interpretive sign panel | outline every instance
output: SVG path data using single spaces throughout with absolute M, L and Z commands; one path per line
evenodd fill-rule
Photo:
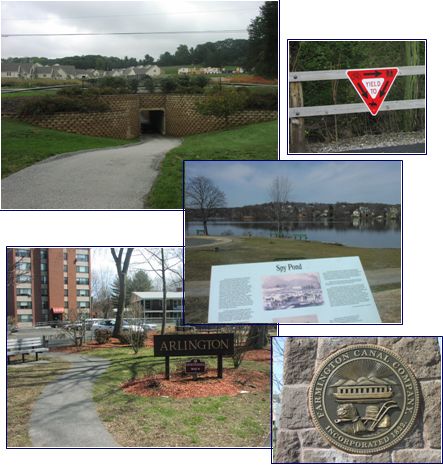
M 198 359 L 193 359 L 185 363 L 185 372 L 194 374 L 195 373 L 203 373 L 205 372 L 206 364 Z
M 302 260 L 289 260 L 273 262 L 213 266 L 211 272 L 210 294 L 208 323 L 334 323 L 338 324 L 355 323 L 380 323 L 381 321 L 359 257 Z

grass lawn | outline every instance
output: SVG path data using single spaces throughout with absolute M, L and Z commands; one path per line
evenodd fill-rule
M 182 160 L 251 160 L 268 159 L 277 160 L 278 128 L 277 120 L 263 123 L 254 124 L 234 129 L 190 136 L 186 137 L 182 145 L 167 153 L 162 163 L 160 173 L 145 201 L 145 208 L 182 208 Z
M 49 157 L 55 155 L 74 151 L 117 146 L 137 142 L 138 139 L 129 140 L 123 139 L 116 139 L 101 137 L 94 137 L 68 133 L 42 128 L 24 123 L 6 119 L 2 119 L 2 177 L 5 177 L 24 168 Z
M 270 414 L 270 391 L 237 395 L 233 397 L 227 396 L 199 398 L 143 397 L 125 393 L 120 389 L 120 385 L 129 380 L 146 376 L 156 372 L 164 373 L 164 358 L 153 358 L 152 349 L 143 349 L 135 356 L 131 349 L 123 348 L 95 350 L 92 354 L 110 359 L 112 364 L 97 381 L 94 388 L 94 398 L 100 418 L 117 441 L 123 446 L 160 447 L 184 447 L 263 446 L 269 434 Z M 239 369 L 251 369 L 269 373 L 270 369 L 269 362 L 244 361 Z M 185 361 L 184 357 L 171 357 L 171 372 L 174 368 L 176 363 Z M 198 357 L 207 361 L 212 367 L 216 367 L 216 357 Z M 224 368 L 232 368 L 232 363 L 230 358 L 224 358 Z
M 21 367 L 20 362 L 16 365 L 9 365 L 7 372 L 8 377 L 7 392 L 7 405 L 8 409 L 7 422 L 8 447 L 31 447 L 32 444 L 28 434 L 28 424 L 34 403 L 39 396 L 46 385 L 56 377 L 61 374 L 69 367 L 69 363 L 51 359 L 49 364 L 29 364 Z M 27 358 L 31 359 L 31 355 Z M 44 360 L 43 356 L 40 360 Z
M 5 93 L 1 94 L 1 98 L 4 99 L 9 98 L 29 96 L 39 96 L 56 95 L 56 94 L 59 89 L 40 89 L 42 90 L 24 91 L 19 91 L 11 93 Z
M 401 267 L 401 249 L 385 249 L 363 248 L 343 246 L 318 242 L 303 241 L 273 238 L 272 239 L 255 237 L 248 238 L 238 237 L 231 237 L 232 241 L 218 246 L 219 251 L 214 251 L 214 246 L 200 249 L 188 247 L 186 253 L 186 280 L 192 281 L 209 280 L 211 266 L 216 265 L 270 261 L 292 259 L 290 260 L 325 258 L 353 256 L 359 256 L 365 270 L 370 270 Z

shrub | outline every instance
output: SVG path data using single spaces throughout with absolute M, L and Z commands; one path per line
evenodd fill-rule
M 80 87 L 65 87 L 67 88 L 62 88 L 57 91 L 57 95 L 72 97 L 82 95 L 83 93 L 83 89 Z
M 96 100 L 79 97 L 80 98 L 75 98 L 63 96 L 50 96 L 48 97 L 38 97 L 28 101 L 23 104 L 19 112 L 20 116 L 27 116 L 50 115 L 62 112 L 78 112 L 82 113 L 101 112 L 109 111 L 109 106 L 102 102 Z
M 95 339 L 98 344 L 104 344 L 108 342 L 112 334 L 110 330 L 104 329 L 96 329 L 94 333 L 94 335 Z
M 250 93 L 246 98 L 245 105 L 245 109 L 256 110 L 267 110 L 278 111 L 278 93 Z
M 191 84 L 202 89 L 207 86 L 210 82 L 210 78 L 204 75 L 198 75 L 191 78 Z
M 201 115 L 220 117 L 224 118 L 226 127 L 228 125 L 230 116 L 244 109 L 245 105 L 245 97 L 243 94 L 232 89 L 225 89 L 225 90 L 213 92 L 196 104 L 196 109 Z
M 144 347 L 146 338 L 146 334 L 145 331 L 131 330 L 125 330 L 120 333 L 118 337 L 119 341 L 123 344 L 129 344 L 135 352 L 136 354 L 140 348 Z
M 177 79 L 171 76 L 167 76 L 167 77 L 161 79 L 160 82 L 160 87 L 162 92 L 166 93 L 170 93 L 174 92 L 178 88 L 178 84 Z

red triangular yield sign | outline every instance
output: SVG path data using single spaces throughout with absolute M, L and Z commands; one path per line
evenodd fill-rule
M 398 68 L 380 68 L 376 69 L 366 69 L 348 70 L 346 74 L 357 92 L 373 116 L 377 115 L 378 112 L 398 74 Z

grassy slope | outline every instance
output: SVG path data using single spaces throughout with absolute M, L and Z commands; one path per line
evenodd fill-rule
M 135 356 L 130 349 L 114 349 L 94 350 L 93 354 L 111 359 L 111 365 L 95 384 L 94 397 L 100 417 L 109 430 L 121 445 L 129 447 L 178 447 L 182 446 L 218 447 L 229 446 L 245 447 L 262 446 L 268 434 L 270 417 L 269 404 L 269 392 L 243 394 L 235 397 L 224 396 L 203 398 L 181 399 L 154 397 L 141 397 L 124 393 L 119 387 L 124 382 L 130 379 L 141 377 L 153 372 L 164 372 L 164 359 L 152 357 L 152 349 L 143 349 Z M 240 369 L 253 369 L 269 373 L 269 363 L 261 362 L 244 361 Z M 177 362 L 184 362 L 184 357 L 171 358 L 171 371 Z M 209 358 L 199 357 L 215 368 L 216 357 Z M 223 363 L 226 368 L 232 368 L 231 360 L 227 357 Z
M 23 91 L 19 91 L 11 93 L 7 93 L 1 94 L 1 99 L 10 98 L 28 96 L 41 96 L 56 95 L 56 94 L 59 89 L 41 89 L 43 90 Z
M 46 129 L 20 122 L 2 119 L 2 177 L 5 177 L 37 162 L 56 154 L 89 149 L 109 147 L 122 145 L 137 141 L 139 139 L 129 140 L 87 136 Z
M 62 374 L 69 366 L 68 362 L 63 362 L 52 359 L 49 364 L 42 364 L 28 365 L 24 368 L 20 366 L 8 366 L 8 373 L 7 399 L 8 411 L 7 421 L 8 443 L 8 447 L 31 447 L 32 445 L 28 432 L 28 424 L 34 403 L 48 382 L 52 380 L 57 376 Z M 31 356 L 27 357 L 31 360 Z
M 161 172 L 146 200 L 146 208 L 182 208 L 182 160 L 238 160 L 277 159 L 277 148 L 278 130 L 277 121 L 263 123 L 253 124 L 235 129 L 191 136 L 186 137 L 182 145 L 169 152 L 162 163 Z
M 215 252 L 213 247 L 199 249 L 187 248 L 186 255 L 186 279 L 192 281 L 209 280 L 211 266 L 216 265 L 257 262 L 291 259 L 293 260 L 353 256 L 359 256 L 365 270 L 392 268 L 399 268 L 401 264 L 401 249 L 381 249 L 361 248 L 311 242 L 282 239 L 254 238 L 233 238 L 233 242 L 219 246 L 219 251 Z

